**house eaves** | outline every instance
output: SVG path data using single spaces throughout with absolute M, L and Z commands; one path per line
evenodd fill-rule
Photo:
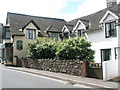
M 25 24 L 22 28 L 23 29 L 28 25 L 31 23 L 34 24 L 37 29 L 40 30 L 40 27 L 33 21 L 35 20 L 30 20 L 29 22 Z
M 116 14 L 109 10 L 108 10 L 100 21 L 99 23 L 102 23 L 108 15 L 109 14 L 113 16 L 117 19 L 119 19 L 119 18 Z
M 58 30 L 62 31 L 61 30 L 64 25 L 65 23 L 66 25 L 66 21 L 62 19 L 43 17 L 35 16 L 20 14 L 16 13 L 12 13 L 8 12 L 7 15 L 7 21 L 5 22 L 9 23 L 11 30 L 12 35 L 24 35 L 24 33 L 19 31 L 19 29 L 25 28 L 31 21 L 39 30 L 40 28 L 40 31 L 43 36 L 47 36 L 47 33 L 46 35 L 45 31 L 50 25 L 54 25 L 54 28 L 55 26 Z

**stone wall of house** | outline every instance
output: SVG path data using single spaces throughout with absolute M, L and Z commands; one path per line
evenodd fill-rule
M 28 58 L 30 59 L 26 58 L 28 59 L 22 59 L 22 66 L 24 67 L 36 69 L 48 71 L 59 73 L 64 73 L 72 75 L 81 76 L 79 75 L 84 76 L 88 75 L 86 73 L 86 64 L 83 63 L 86 63 L 80 60 L 62 60 L 48 59 L 32 59 Z

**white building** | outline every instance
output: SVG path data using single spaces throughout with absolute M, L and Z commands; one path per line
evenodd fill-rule
M 120 28 L 120 5 L 119 3 L 118 5 L 116 0 L 107 0 L 107 8 L 106 8 L 102 10 L 84 17 L 78 18 L 69 22 L 68 21 L 68 25 L 73 25 L 72 35 L 71 33 L 70 35 L 70 31 L 72 31 L 65 25 L 62 30 L 64 32 L 62 33 L 68 32 L 68 37 L 75 36 L 83 36 L 89 41 L 92 43 L 92 49 L 95 50 L 95 59 L 94 59 L 96 63 L 101 63 L 103 67 L 103 78 L 104 80 L 108 80 L 117 76 L 119 76 L 120 76 L 120 74 L 118 75 L 118 67 L 118 61 L 120 62 Z

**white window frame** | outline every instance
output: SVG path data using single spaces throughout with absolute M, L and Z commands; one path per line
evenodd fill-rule
M 29 39 L 36 39 L 36 29 L 27 29 L 27 31 L 26 38 Z
M 51 39 L 59 40 L 58 39 L 58 33 L 54 33 L 56 32 L 50 34 Z

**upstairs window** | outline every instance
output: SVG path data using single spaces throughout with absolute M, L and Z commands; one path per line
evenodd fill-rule
M 81 37 L 81 30 L 78 30 L 77 32 L 77 36 Z
M 11 34 L 10 29 L 9 27 L 4 27 L 5 31 L 5 39 L 10 39 L 11 38 Z
M 50 38 L 51 36 L 51 40 L 52 39 L 58 40 L 58 33 L 51 33 Z
M 27 39 L 36 39 L 36 30 L 34 29 L 27 29 Z
M 64 32 L 63 34 L 63 38 L 66 39 L 70 38 L 69 37 L 69 33 L 68 32 Z
M 77 36 L 82 37 L 84 33 L 84 31 L 83 33 L 84 29 L 81 29 L 77 31 Z
M 17 50 L 22 50 L 23 48 L 23 41 L 22 40 L 18 40 L 16 46 L 17 44 Z
M 114 21 L 115 22 L 110 22 L 105 24 L 105 37 L 107 38 L 112 37 L 116 37 L 117 36 L 116 29 L 116 22 Z

